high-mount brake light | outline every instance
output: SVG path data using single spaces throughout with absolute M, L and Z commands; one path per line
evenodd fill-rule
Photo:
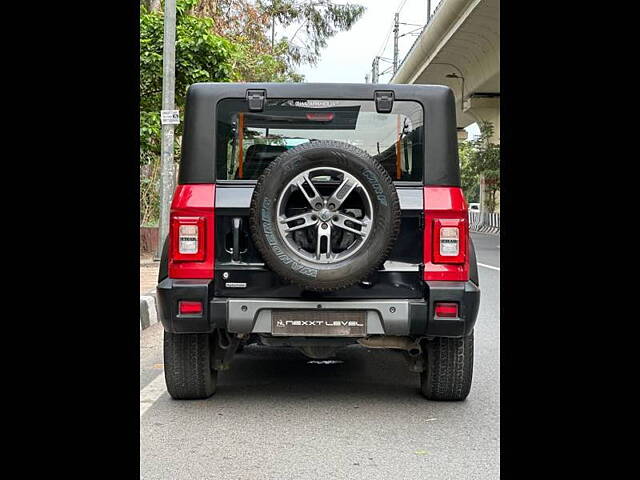
M 307 113 L 306 116 L 307 120 L 313 121 L 326 122 L 333 120 L 335 115 L 333 112 L 319 112 L 317 113 Z
M 170 217 L 169 248 L 169 278 L 213 278 L 214 268 L 214 220 L 215 184 L 191 184 L 189 185 L 178 185 L 172 203 Z
M 424 241 L 424 280 L 455 281 L 465 281 L 469 279 L 468 239 L 468 210 L 462 191 L 459 187 L 424 187 L 425 218 Z

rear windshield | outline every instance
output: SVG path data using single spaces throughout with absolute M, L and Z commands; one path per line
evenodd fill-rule
M 318 140 L 338 140 L 357 146 L 382 163 L 393 180 L 408 181 L 422 181 L 424 158 L 423 131 L 424 113 L 421 104 L 411 101 L 394 101 L 392 113 L 387 114 L 377 113 L 373 101 L 286 99 L 268 99 L 262 112 L 249 112 L 244 99 L 224 99 L 217 104 L 217 179 L 222 180 L 256 180 L 270 163 L 282 153 L 301 144 Z

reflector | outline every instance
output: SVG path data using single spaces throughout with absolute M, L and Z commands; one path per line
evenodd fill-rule
M 458 317 L 458 303 L 451 303 L 437 302 L 435 305 L 435 316 L 440 317 L 444 317 L 453 318 Z
M 202 307 L 202 303 L 197 301 L 179 301 L 179 314 L 202 314 L 203 309 Z

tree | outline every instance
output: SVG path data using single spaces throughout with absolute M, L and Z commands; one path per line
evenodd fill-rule
M 270 17 L 263 11 L 257 9 L 254 2 L 250 0 L 199 0 L 191 10 L 192 15 L 213 20 L 213 32 L 218 35 L 227 39 L 235 45 L 230 62 L 232 67 L 232 77 L 233 81 L 250 82 L 300 82 L 305 78 L 295 72 L 295 67 L 287 58 L 289 47 L 286 39 L 282 39 L 272 46 L 270 38 Z
M 460 141 L 458 148 L 460 162 L 461 180 L 461 185 L 467 202 L 472 203 L 479 202 L 479 175 L 473 171 L 471 165 L 472 160 L 471 158 L 474 152 L 471 142 L 465 141 Z
M 294 70 L 302 63 L 316 64 L 322 48 L 326 47 L 326 40 L 340 31 L 349 29 L 363 14 L 364 8 L 357 5 L 337 5 L 328 0 L 189 0 L 177 0 L 176 47 L 176 105 L 182 115 L 188 86 L 193 83 L 210 81 L 267 82 L 300 82 L 305 78 Z M 160 115 L 162 92 L 163 4 L 160 0 L 140 0 L 140 110 L 141 224 L 156 222 L 158 215 L 158 197 L 157 186 L 161 135 Z M 285 36 L 272 41 L 272 29 L 276 22 L 281 26 L 299 25 L 290 40 Z M 176 128 L 176 158 L 179 158 L 180 139 L 183 127 L 182 121 Z
M 335 4 L 330 0 L 257 0 L 257 10 L 264 12 L 270 17 L 273 30 L 276 21 L 282 26 L 299 25 L 290 39 L 283 37 L 288 45 L 287 59 L 295 66 L 307 63 L 313 65 L 317 64 L 320 56 L 320 51 L 327 46 L 327 40 L 341 31 L 348 31 L 357 20 L 361 18 L 365 11 L 365 7 L 354 4 Z
M 327 46 L 327 40 L 339 32 L 349 30 L 362 15 L 366 9 L 360 5 L 336 4 L 328 0 L 200 0 L 192 10 L 194 15 L 213 18 L 215 32 L 240 46 L 234 66 L 241 80 L 246 81 L 302 81 L 303 77 L 294 71 L 301 64 L 317 64 L 321 50 Z M 275 39 L 275 31 L 276 24 L 280 27 L 298 26 L 290 39 L 285 36 Z
M 480 175 L 484 175 L 486 196 L 484 205 L 490 212 L 494 212 L 496 207 L 496 195 L 500 188 L 500 146 L 491 142 L 494 130 L 493 125 L 489 122 L 483 122 L 479 123 L 480 136 L 471 142 L 459 142 L 459 154 L 461 165 L 461 180 L 465 195 L 469 201 L 479 199 L 479 181 Z
M 141 176 L 140 218 L 141 224 L 155 222 L 158 217 L 158 199 L 157 182 L 161 144 L 160 135 L 161 131 L 160 114 L 162 103 L 163 17 L 162 10 L 150 11 L 141 3 L 140 14 L 140 154 Z M 235 48 L 231 42 L 213 33 L 213 23 L 212 19 L 195 17 L 187 13 L 197 2 L 197 0 L 177 0 L 176 34 L 176 86 L 175 99 L 177 107 L 182 113 L 186 99 L 186 92 L 189 85 L 198 82 L 215 81 L 219 82 L 230 81 L 232 69 L 231 59 Z M 176 127 L 176 138 L 182 135 L 182 122 Z M 179 153 L 179 141 L 175 145 Z

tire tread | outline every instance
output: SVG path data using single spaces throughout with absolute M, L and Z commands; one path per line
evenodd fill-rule
M 473 330 L 468 336 L 460 338 L 447 338 L 439 337 L 426 342 L 427 366 L 421 376 L 421 391 L 428 400 L 459 401 L 466 399 L 470 391 L 472 382 L 474 345 Z
M 395 187 L 391 189 L 390 210 L 397 213 L 392 217 L 389 240 L 385 249 L 380 254 L 379 261 L 375 263 L 363 274 L 357 278 L 345 278 L 338 280 L 332 280 L 330 284 L 324 285 L 317 285 L 311 288 L 300 281 L 298 277 L 292 274 L 290 269 L 282 268 L 282 264 L 272 261 L 269 255 L 264 255 L 268 250 L 266 243 L 259 232 L 257 222 L 253 220 L 258 218 L 259 214 L 258 198 L 260 198 L 264 187 L 264 179 L 274 170 L 282 168 L 283 163 L 287 162 L 292 155 L 297 155 L 309 149 L 318 148 L 318 142 L 310 142 L 283 153 L 267 166 L 258 180 L 250 204 L 250 229 L 254 242 L 261 253 L 266 264 L 275 272 L 285 280 L 297 286 L 317 292 L 333 292 L 350 286 L 374 273 L 386 260 L 391 252 L 400 229 L 401 220 L 399 199 Z M 322 147 L 331 147 L 348 150 L 355 155 L 361 155 L 363 151 L 347 143 L 330 140 L 322 140 Z M 387 182 L 393 185 L 393 181 L 381 163 L 372 158 L 371 167 Z
M 217 372 L 211 369 L 210 334 L 175 334 L 164 331 L 164 362 L 165 378 L 169 394 L 175 399 L 206 399 L 215 393 L 217 376 Z

